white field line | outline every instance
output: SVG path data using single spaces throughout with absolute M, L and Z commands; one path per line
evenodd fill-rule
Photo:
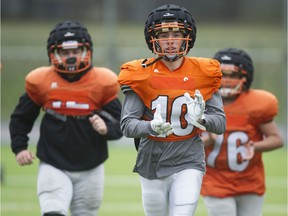
M 106 175 L 105 178 L 105 187 L 140 187 L 140 183 L 139 178 L 137 174 L 136 174 L 132 176 L 122 175 Z M 9 187 L 21 187 L 25 186 L 28 187 L 33 186 L 36 184 L 37 176 L 35 175 L 9 175 L 5 177 L 5 181 L 9 184 Z M 287 188 L 287 178 L 285 177 L 271 177 L 267 176 L 266 179 L 267 188 L 283 188 L 283 189 Z
M 102 204 L 100 211 L 103 212 L 143 212 L 143 210 L 141 202 L 137 203 L 129 202 L 119 202 L 115 203 L 111 202 L 106 202 Z M 18 212 L 19 210 L 27 212 L 37 210 L 38 206 L 35 206 L 35 203 L 29 202 L 23 202 L 19 203 L 13 202 L 2 202 L 2 205 L 1 212 Z M 265 204 L 263 209 L 263 213 L 275 216 L 278 215 L 282 215 L 284 216 L 287 212 L 287 204 Z M 203 203 L 199 203 L 198 207 L 197 208 L 197 212 L 206 212 L 206 209 Z
M 36 175 L 9 175 L 11 176 L 6 176 L 7 186 L 4 190 L 8 193 L 13 193 L 17 188 L 21 187 L 21 193 L 25 193 L 25 190 L 28 194 L 28 188 L 23 190 L 23 187 L 36 187 Z M 143 210 L 141 202 L 106 202 L 101 205 L 101 212 L 143 212 Z M 106 188 L 121 187 L 140 187 L 140 182 L 136 173 L 135 176 L 115 175 L 106 175 L 105 186 Z M 1 205 L 2 205 L 1 212 L 16 212 L 20 210 L 25 212 L 34 211 L 39 207 L 35 207 L 35 203 L 31 202 L 23 202 L 19 203 L 13 202 L 6 202 L 2 200 Z M 287 212 L 287 205 L 283 200 L 283 204 L 265 204 L 263 209 L 263 213 L 270 215 L 285 215 Z M 267 177 L 266 180 L 268 188 L 279 189 L 287 190 L 287 179 L 284 177 Z M 206 212 L 205 205 L 200 201 L 197 208 L 197 212 Z M 29 190 L 30 193 L 26 196 L 31 196 L 31 191 Z M 3 194 L 3 188 L 2 191 Z
M 139 178 L 137 174 L 134 175 L 136 176 L 116 175 L 106 175 L 105 178 L 105 187 L 140 187 L 140 183 Z M 25 186 L 28 187 L 32 186 L 36 184 L 37 176 L 35 175 L 10 175 L 5 177 L 5 183 L 6 181 L 10 188 L 11 187 L 15 188 L 16 187 L 21 187 Z

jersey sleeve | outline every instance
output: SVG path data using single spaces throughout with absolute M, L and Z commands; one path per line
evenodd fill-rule
M 146 80 L 144 79 L 150 76 L 150 74 L 140 73 L 138 72 L 140 71 L 139 69 L 140 61 L 142 60 L 135 60 L 123 64 L 120 69 L 120 72 L 118 78 L 118 82 L 120 85 L 121 89 L 123 93 L 134 85 L 135 81 L 140 80 Z
M 252 110 L 253 122 L 256 124 L 263 124 L 263 123 L 271 121 L 277 115 L 278 111 L 278 101 L 276 97 L 272 94 L 269 92 L 262 90 L 253 90 L 254 92 L 255 97 L 251 98 L 250 97 L 250 102 L 247 102 L 253 107 Z
M 120 72 L 118 76 L 118 82 L 120 86 L 122 92 L 125 93 L 127 91 L 131 90 L 130 83 L 131 85 L 131 69 L 132 71 L 134 70 L 133 63 L 129 62 L 128 62 L 121 65 L 120 70 Z
M 105 95 L 103 103 L 104 105 L 110 102 L 114 99 L 118 97 L 118 94 L 120 90 L 119 85 L 117 81 L 117 75 L 112 71 L 106 68 L 103 72 L 104 72 L 106 76 L 105 76 L 104 80 L 102 80 L 100 81 L 106 84 L 106 85 L 103 92 Z
M 40 67 L 42 68 L 38 68 L 30 72 L 25 78 L 25 85 L 26 91 L 29 96 L 33 102 L 40 106 L 43 104 L 44 95 L 42 89 L 44 89 L 45 81 L 43 83 L 43 80 L 45 80 L 47 69 L 44 67 Z M 48 82 L 45 83 L 48 84 Z
M 213 88 L 214 92 L 218 91 L 218 88 L 219 90 L 221 84 L 222 74 L 220 67 L 220 63 L 217 60 L 213 59 L 207 59 L 204 61 L 205 60 L 200 61 L 203 63 L 201 64 L 200 65 L 201 69 L 206 75 L 208 77 L 213 79 Z
M 197 57 L 193 58 L 189 58 L 189 61 L 192 63 L 186 66 L 188 66 L 187 71 L 190 71 L 191 76 L 196 80 L 195 83 L 196 84 L 201 87 L 200 91 L 203 96 L 205 101 L 209 100 L 213 94 L 219 90 L 221 84 L 222 74 L 220 67 L 220 63 L 217 60 L 209 58 L 200 58 Z

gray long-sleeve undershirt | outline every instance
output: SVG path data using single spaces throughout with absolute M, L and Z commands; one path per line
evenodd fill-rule
M 145 137 L 151 134 L 155 134 L 150 125 L 150 121 L 145 121 L 140 119 L 145 111 L 145 106 L 142 101 L 134 91 L 130 90 L 131 91 L 125 91 L 125 96 L 124 100 L 123 105 L 121 120 L 121 128 L 123 132 L 126 137 L 135 138 Z M 226 127 L 226 119 L 225 114 L 223 110 L 223 104 L 222 99 L 218 91 L 213 94 L 211 99 L 206 102 L 206 109 L 204 114 L 206 123 L 205 124 L 207 131 L 217 134 L 221 134 L 225 131 Z
M 153 119 L 152 115 L 147 109 L 142 101 L 134 91 L 130 90 L 124 92 L 125 95 L 121 117 L 121 128 L 125 136 L 131 138 L 141 138 L 136 165 L 135 166 L 134 171 L 147 178 L 152 179 L 167 176 L 185 169 L 197 169 L 205 172 L 205 159 L 203 143 L 201 139 L 198 135 L 188 139 L 175 142 L 162 142 L 149 139 L 148 136 L 152 134 L 156 135 L 150 125 L 150 121 L 141 120 L 142 114 L 150 115 L 151 119 Z M 205 120 L 206 121 L 205 126 L 208 132 L 219 134 L 223 133 L 226 128 L 226 119 L 220 94 L 217 92 L 212 95 L 212 98 L 206 101 Z

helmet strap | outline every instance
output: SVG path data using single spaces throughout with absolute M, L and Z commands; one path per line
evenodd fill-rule
M 144 64 L 147 62 L 147 58 L 143 60 L 141 66 L 143 67 L 141 68 L 146 68 L 153 64 L 157 62 L 163 58 L 163 56 L 160 56 L 153 61 L 147 64 Z

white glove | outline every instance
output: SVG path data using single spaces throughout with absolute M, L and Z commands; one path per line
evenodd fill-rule
M 161 115 L 161 106 L 162 105 L 158 104 L 155 111 L 153 120 L 150 123 L 153 130 L 154 131 L 160 135 L 168 136 L 173 133 L 173 129 L 171 124 L 167 122 L 164 123 L 164 122 Z
M 192 124 L 202 130 L 206 131 L 206 127 L 200 124 L 199 121 L 204 120 L 205 118 L 204 114 L 205 106 L 205 102 L 199 90 L 196 90 L 194 96 L 195 99 L 191 98 L 188 92 L 184 93 L 184 97 L 186 98 L 187 104 L 188 113 Z

